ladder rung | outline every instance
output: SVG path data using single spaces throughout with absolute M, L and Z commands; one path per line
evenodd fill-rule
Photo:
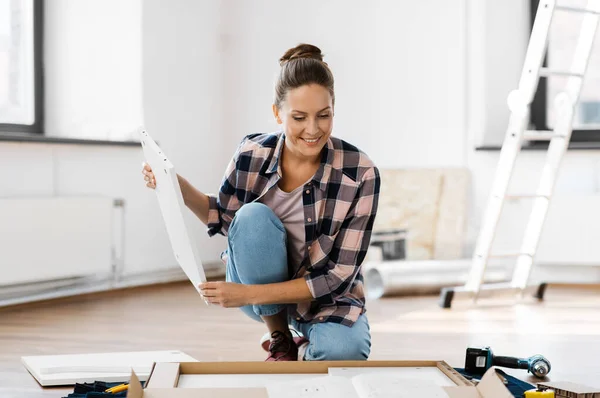
M 528 253 L 500 253 L 496 254 L 492 254 L 488 257 L 491 258 L 510 258 L 515 257 L 526 256 L 533 257 L 532 254 Z
M 562 6 L 557 5 L 555 8 L 557 10 L 572 12 L 579 13 L 587 13 L 591 14 L 600 15 L 600 12 L 598 11 L 593 10 L 584 8 L 573 7 L 569 6 Z
M 540 68 L 540 76 L 563 76 L 583 78 L 583 74 L 570 71 L 558 70 L 553 70 L 545 67 L 541 67 L 543 68 Z
M 528 130 L 524 132 L 523 139 L 530 141 L 549 141 L 555 138 L 565 138 L 565 136 L 555 133 L 551 130 Z
M 515 195 L 506 195 L 505 198 L 509 200 L 520 199 L 529 199 L 544 198 L 549 199 L 549 195 L 525 194 L 517 194 Z M 496 195 L 493 196 L 496 198 L 501 198 L 500 196 Z

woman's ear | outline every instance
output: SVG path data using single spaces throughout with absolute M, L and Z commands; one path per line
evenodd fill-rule
M 281 119 L 279 115 L 279 111 L 278 107 L 274 104 L 273 103 L 272 108 L 273 114 L 277 123 L 279 124 L 283 124 L 282 123 Z

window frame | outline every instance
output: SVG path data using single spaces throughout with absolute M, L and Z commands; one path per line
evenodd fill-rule
M 43 0 L 33 0 L 33 60 L 34 82 L 34 124 L 22 124 L 0 123 L 0 136 L 10 133 L 26 133 L 43 135 L 44 101 L 43 68 Z
M 547 124 L 547 97 L 548 87 L 547 89 L 548 79 L 545 77 L 540 77 L 535 95 L 530 107 L 530 123 L 535 130 L 550 130 Z M 570 142 L 577 143 L 596 143 L 600 142 L 600 129 L 573 129 Z M 533 29 L 533 25 L 535 20 L 537 10 L 540 0 L 530 0 L 530 29 Z M 530 146 L 547 146 L 547 143 L 540 142 L 530 143 Z M 543 64 L 544 68 L 548 66 L 548 53 L 546 50 L 546 55 Z

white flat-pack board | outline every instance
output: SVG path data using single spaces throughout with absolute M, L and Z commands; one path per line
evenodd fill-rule
M 178 350 L 161 351 L 114 352 L 108 353 L 98 353 L 67 355 L 25 356 L 20 359 L 24 366 L 38 382 L 42 386 L 74 385 L 76 383 L 90 383 L 95 381 L 116 382 L 124 382 L 128 381 L 133 370 L 142 381 L 149 377 L 155 362 L 197 362 L 194 358 Z
M 162 150 L 146 131 L 140 131 L 141 143 L 146 161 L 151 167 L 156 180 L 156 194 L 169 238 L 176 260 L 196 290 L 200 293 L 199 284 L 207 281 L 196 244 L 191 240 L 191 234 L 183 213 L 185 206 L 177 176 L 173 165 Z

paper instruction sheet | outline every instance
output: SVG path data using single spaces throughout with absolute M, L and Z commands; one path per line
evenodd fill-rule
M 441 386 L 432 381 L 407 378 L 405 375 L 400 375 L 396 373 L 365 373 L 352 377 L 352 382 L 360 398 L 412 398 L 416 397 L 427 398 L 447 398 L 448 396 Z
M 205 374 L 193 374 L 191 375 L 183 374 L 179 376 L 177 388 L 256 388 L 265 387 L 271 383 L 286 383 L 306 380 L 317 377 L 323 377 L 323 374 Z
M 331 376 L 320 376 L 320 377 L 292 382 L 274 383 L 267 385 L 267 391 L 270 398 L 360 398 L 351 382 L 347 378 Z
M 355 376 L 367 373 L 380 373 L 393 374 L 407 379 L 428 381 L 440 386 L 455 386 L 455 383 L 437 367 L 357 367 L 347 368 L 342 367 L 338 368 L 329 368 L 328 374 L 332 376 L 339 376 L 351 378 Z
M 411 398 L 415 397 L 426 398 L 447 398 L 448 396 L 442 387 L 435 380 L 421 379 L 413 379 L 408 372 L 400 373 L 392 371 L 388 372 L 384 371 L 380 372 L 375 367 L 373 372 L 363 372 L 350 377 L 346 376 L 324 376 L 291 382 L 277 382 L 271 383 L 266 386 L 270 398 L 319 398 L 323 397 L 340 398 Z

